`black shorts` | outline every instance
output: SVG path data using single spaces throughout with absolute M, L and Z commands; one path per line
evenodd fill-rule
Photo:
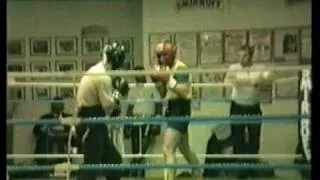
M 166 113 L 167 117 L 190 117 L 191 113 L 191 100 L 183 99 L 173 99 L 168 101 L 168 106 L 167 111 Z M 168 128 L 171 128 L 176 130 L 182 133 L 187 132 L 188 128 L 189 122 L 168 122 Z

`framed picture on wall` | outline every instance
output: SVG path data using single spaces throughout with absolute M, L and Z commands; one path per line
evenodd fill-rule
M 274 53 L 275 59 L 273 60 L 277 63 L 294 64 L 300 63 L 299 62 L 299 29 L 297 28 L 283 28 L 281 29 L 276 29 L 274 33 Z
M 77 70 L 77 64 L 76 60 L 56 60 L 55 65 L 55 71 L 62 72 L 78 71 Z
M 66 99 L 74 98 L 76 94 L 77 90 L 77 88 L 76 88 L 74 93 L 74 88 L 72 87 L 60 87 L 58 88 L 57 89 L 57 94 L 58 96 L 63 98 Z
M 266 30 L 260 29 L 262 30 L 253 30 L 249 31 L 249 45 L 254 47 L 254 50 L 253 61 L 262 62 L 271 62 L 271 56 L 272 50 L 271 46 L 272 32 L 271 30 L 265 29 Z
M 62 55 L 66 56 L 71 55 L 77 55 L 78 50 L 77 37 L 56 37 L 55 39 L 56 51 L 56 55 Z
M 177 57 L 180 59 L 190 67 L 195 67 L 198 65 L 197 54 L 198 50 L 197 41 L 197 33 L 188 32 L 188 33 L 182 32 L 184 33 L 175 33 L 174 36 L 174 41 L 176 45 L 177 49 Z
M 22 39 L 9 39 L 7 43 L 7 56 L 10 58 L 21 58 L 25 57 L 25 39 L 21 38 Z
M 45 100 L 50 99 L 51 93 L 51 88 L 49 87 L 35 87 L 33 88 L 32 89 L 32 99 L 35 100 Z M 51 72 L 51 69 L 50 62 L 46 61 L 34 61 L 30 63 L 30 68 L 31 72 Z M 33 76 L 32 80 L 35 81 L 47 81 L 47 82 L 51 80 L 51 77 L 40 77 L 34 78 Z
M 200 34 L 200 64 L 213 64 L 222 63 L 223 59 L 222 44 L 223 41 L 222 36 L 223 36 L 222 32 L 203 32 L 201 33 Z
M 82 60 L 82 71 L 86 71 L 90 69 L 89 68 L 96 64 L 97 62 L 98 64 L 98 60 Z
M 25 100 L 25 93 L 26 89 L 22 87 L 9 87 L 7 93 L 8 93 L 7 96 L 9 100 Z M 25 64 L 24 62 L 13 62 L 9 61 L 7 65 L 7 71 L 10 72 L 25 72 L 26 69 Z M 20 77 L 18 80 L 16 77 L 16 81 L 19 81 Z
M 237 62 L 238 60 L 238 54 L 239 48 L 243 45 L 247 44 L 246 39 L 247 39 L 247 35 L 246 31 L 226 31 L 224 35 L 224 55 L 225 61 L 226 63 L 230 63 Z
M 304 64 L 311 64 L 312 48 L 312 31 L 310 27 L 306 28 L 302 28 L 300 33 L 301 41 L 300 39 L 301 45 L 301 63 Z
M 100 54 L 102 50 L 103 46 L 103 39 L 105 39 L 101 36 L 92 36 L 88 37 L 83 37 L 82 40 L 82 54 L 86 56 L 96 56 Z
M 31 73 L 32 72 L 50 72 L 51 70 L 50 62 L 46 61 L 31 61 L 30 66 Z M 38 77 L 36 78 L 34 77 L 31 79 L 36 80 L 34 79 L 41 80 L 45 80 L 50 78 L 48 77 Z
M 25 62 L 21 62 L 9 61 L 7 65 L 7 71 L 10 72 L 24 72 L 26 68 L 25 66 Z
M 32 88 L 32 99 L 35 100 L 49 100 L 51 97 L 51 89 L 46 87 L 39 87 L 35 88 Z
M 31 37 L 30 40 L 30 55 L 33 56 L 50 56 L 51 54 L 51 37 Z
M 154 63 L 157 59 L 155 52 L 156 45 L 162 41 L 167 40 L 172 41 L 172 38 L 171 33 L 151 33 L 153 34 L 149 34 L 149 63 L 150 65 Z
M 77 70 L 77 61 L 75 60 L 56 60 L 55 63 L 55 71 L 60 72 L 76 72 Z M 73 80 L 73 78 L 71 77 L 60 77 L 56 79 L 63 80 L 64 80 L 72 82 Z M 77 77 L 76 79 L 78 79 Z
M 218 101 L 224 101 L 224 95 L 223 97 L 224 87 L 223 86 L 219 87 L 201 88 L 201 99 L 211 101 L 213 100 Z M 201 76 L 201 83 L 208 83 L 212 84 L 219 83 L 223 83 L 224 81 L 225 73 L 202 73 Z M 210 67 L 204 67 L 207 68 L 212 68 Z
M 46 61 L 32 61 L 30 64 L 31 73 L 32 72 L 47 72 L 51 71 L 50 62 Z

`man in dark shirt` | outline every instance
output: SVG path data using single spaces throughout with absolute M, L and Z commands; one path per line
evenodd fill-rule
M 65 153 L 65 148 L 67 144 L 67 140 L 68 136 L 69 128 L 68 126 L 56 125 L 49 125 L 37 124 L 33 129 L 33 133 L 37 140 L 35 150 L 35 154 L 40 154 Z M 51 111 L 41 116 L 40 120 L 48 119 L 52 119 L 71 116 L 72 115 L 64 112 L 64 103 L 62 97 L 55 97 L 51 105 Z M 40 158 L 42 159 L 35 159 L 36 163 L 40 165 L 44 165 L 60 163 L 64 159 L 46 159 Z

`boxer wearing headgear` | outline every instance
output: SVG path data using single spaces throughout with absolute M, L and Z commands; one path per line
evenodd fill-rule
M 177 50 L 174 44 L 169 41 L 164 41 L 159 43 L 156 47 L 156 53 L 158 62 L 152 67 L 155 72 L 152 76 L 154 81 L 159 82 L 166 84 L 167 88 L 167 92 L 166 97 L 168 99 L 167 116 L 191 116 L 191 99 L 192 95 L 191 84 L 191 78 L 189 74 L 156 74 L 156 72 L 169 70 L 176 71 L 183 70 L 187 69 L 187 65 L 180 60 L 176 59 L 176 52 Z M 176 164 L 175 154 L 177 147 L 184 156 L 188 163 L 193 164 L 199 164 L 199 161 L 197 157 L 192 151 L 189 144 L 188 129 L 188 123 L 182 122 L 168 122 L 167 128 L 165 130 L 164 134 L 163 147 L 164 159 L 167 164 Z M 168 170 L 165 174 L 165 180 L 171 180 L 175 179 L 175 170 Z M 193 172 L 193 176 L 200 179 L 201 177 L 201 170 L 195 169 Z
M 106 75 L 96 75 L 92 76 L 88 75 L 84 75 L 81 80 L 78 88 L 77 97 L 78 116 L 82 118 L 105 117 L 110 117 L 118 116 L 120 113 L 119 99 L 128 95 L 129 87 L 128 83 L 125 79 L 118 77 L 111 77 L 105 73 L 109 70 L 116 70 L 120 69 L 125 59 L 125 53 L 123 45 L 116 42 L 112 42 L 105 45 L 102 52 L 102 60 L 90 68 L 87 72 L 89 74 L 104 74 Z M 106 125 L 98 124 L 89 124 L 85 125 L 80 125 L 77 129 L 77 133 L 82 140 L 84 157 L 84 164 L 119 164 L 123 162 L 121 156 L 115 147 L 109 135 L 108 129 Z M 120 180 L 122 172 L 118 170 L 101 172 L 107 180 Z M 79 180 L 91 180 L 96 178 L 100 173 L 93 171 L 89 171 L 79 175 Z

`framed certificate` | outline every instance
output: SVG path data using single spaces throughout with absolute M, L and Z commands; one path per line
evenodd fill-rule
M 226 33 L 225 31 L 224 42 L 224 52 L 225 62 L 228 63 L 238 62 L 238 53 L 239 49 L 241 46 L 246 44 L 246 31 L 227 31 Z
M 217 86 L 215 87 L 201 88 L 201 99 L 212 101 L 212 100 L 223 101 L 224 99 L 224 91 L 225 87 L 221 86 Z M 225 73 L 216 73 L 212 72 L 214 73 L 202 73 L 201 76 L 201 83 L 210 83 L 208 84 L 223 83 L 224 81 Z M 210 67 L 204 67 L 207 68 L 212 68 Z M 222 65 L 221 68 L 223 68 Z M 202 68 L 204 68 L 203 66 Z
M 195 33 L 176 33 L 174 36 L 174 41 L 177 47 L 177 57 L 190 67 L 196 67 L 198 63 L 197 62 L 197 48 L 198 50 L 197 43 L 197 34 Z
M 276 63 L 294 64 L 298 64 L 299 62 L 299 29 L 297 28 L 283 28 L 281 29 L 276 29 L 275 31 L 275 35 L 274 39 L 275 43 L 274 49 L 275 59 L 274 59 Z
M 200 64 L 213 64 L 222 63 L 223 59 L 223 51 L 222 49 L 223 45 L 222 41 L 223 33 L 221 32 L 204 32 L 200 33 Z
M 249 31 L 249 45 L 253 47 L 254 49 L 253 61 L 266 62 L 271 62 L 271 47 L 272 31 L 270 30 L 251 30 L 253 31 Z

